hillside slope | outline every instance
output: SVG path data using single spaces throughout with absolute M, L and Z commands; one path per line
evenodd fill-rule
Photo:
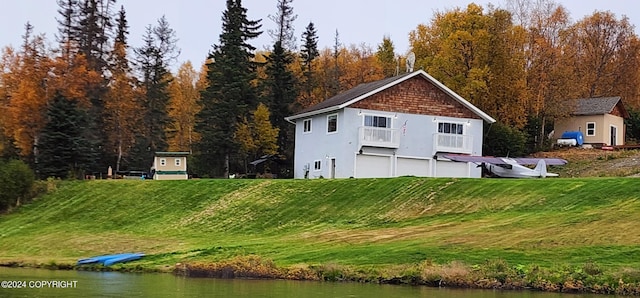
M 568 161 L 568 165 L 557 167 L 550 167 L 550 171 L 560 174 L 560 177 L 570 178 L 571 177 L 623 177 L 638 176 L 640 173 L 640 150 L 629 150 L 609 151 L 597 149 L 565 148 L 547 152 L 540 152 L 533 155 L 537 157 L 554 157 L 563 158 Z
M 272 260 L 280 266 L 333 263 L 360 267 L 418 263 L 427 260 L 438 263 L 457 261 L 473 264 L 499 258 L 513 264 L 552 266 L 558 264 L 579 265 L 591 261 L 610 268 L 640 267 L 640 191 L 640 180 L 633 178 L 546 179 L 534 180 L 484 179 L 436 179 L 403 177 L 390 179 L 303 180 L 216 180 L 152 181 L 110 180 L 63 183 L 57 190 L 10 214 L 0 216 L 0 262 L 20 261 L 29 263 L 64 262 L 72 263 L 78 258 L 108 253 L 138 251 L 149 255 L 138 264 L 154 267 L 171 266 L 177 262 L 216 261 L 243 255 L 258 255 Z

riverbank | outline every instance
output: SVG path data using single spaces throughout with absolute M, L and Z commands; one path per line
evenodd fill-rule
M 226 273 L 241 278 L 251 268 L 272 268 L 258 277 L 356 281 L 495 288 L 531 288 L 543 290 L 635 294 L 640 280 L 640 234 L 638 230 L 640 205 L 636 178 L 605 178 L 518 180 L 484 179 L 436 179 L 403 177 L 390 179 L 300 180 L 87 181 L 65 182 L 48 194 L 10 214 L 0 216 L 0 263 L 63 266 L 73 265 L 77 259 L 107 253 L 138 251 L 148 254 L 142 260 L 118 266 L 108 270 L 132 270 L 165 271 L 192 276 Z M 241 270 L 234 269 L 233 262 L 250 264 Z

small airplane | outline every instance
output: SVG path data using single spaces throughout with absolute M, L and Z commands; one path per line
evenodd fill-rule
M 534 178 L 557 177 L 559 174 L 547 172 L 547 165 L 563 165 L 567 164 L 567 160 L 556 158 L 518 158 L 498 157 L 476 156 L 449 154 L 443 156 L 446 158 L 458 162 L 469 162 L 477 164 L 489 172 L 492 176 L 508 178 Z M 536 167 L 532 169 L 522 165 L 536 165 Z

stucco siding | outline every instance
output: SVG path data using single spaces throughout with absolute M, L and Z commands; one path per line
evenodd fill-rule
M 156 170 L 157 171 L 185 171 L 187 170 L 186 163 L 186 157 L 164 157 L 159 156 L 155 157 L 155 159 L 154 166 Z M 160 164 L 162 159 L 166 160 L 165 165 Z M 179 164 L 177 167 L 176 164 L 176 160 L 179 160 Z
M 624 119 L 621 117 L 609 114 L 604 115 L 594 115 L 578 116 L 557 120 L 554 127 L 554 138 L 556 139 L 560 138 L 563 133 L 567 131 L 579 131 L 583 133 L 584 137 L 584 143 L 591 144 L 600 144 L 611 145 L 611 128 L 612 126 L 616 127 L 616 145 L 624 145 Z M 593 135 L 589 135 L 587 129 L 588 123 L 595 123 L 595 132 Z
M 154 180 L 186 180 L 188 179 L 188 175 L 186 174 L 159 174 L 157 172 L 155 176 L 154 174 Z

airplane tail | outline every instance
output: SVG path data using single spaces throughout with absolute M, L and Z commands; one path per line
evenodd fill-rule
M 534 169 L 534 171 L 536 171 L 540 173 L 540 177 L 545 178 L 547 175 L 547 171 L 546 162 L 542 159 L 540 159 Z

